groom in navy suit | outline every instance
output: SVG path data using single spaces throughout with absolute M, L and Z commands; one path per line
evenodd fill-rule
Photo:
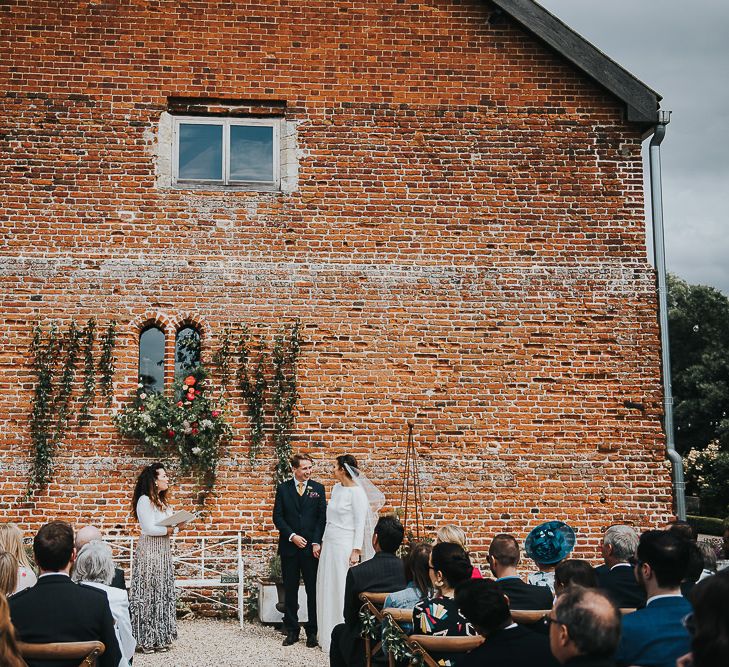
M 280 534 L 278 548 L 281 559 L 282 575 L 285 594 L 285 609 L 283 623 L 286 635 L 282 645 L 287 646 L 295 643 L 299 640 L 298 601 L 299 579 L 303 578 L 307 599 L 308 620 L 305 626 L 308 647 L 317 647 L 316 585 L 318 561 L 326 520 L 326 499 L 323 485 L 310 479 L 313 467 L 313 460 L 306 455 L 294 455 L 291 460 L 294 478 L 277 486 L 273 515 L 273 521 Z

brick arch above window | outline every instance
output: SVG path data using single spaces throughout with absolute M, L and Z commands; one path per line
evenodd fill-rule
M 159 328 L 166 334 L 174 329 L 172 319 L 167 315 L 158 311 L 148 311 L 136 317 L 129 323 L 129 327 L 132 333 L 138 336 L 145 330 L 153 326 Z
M 193 313 L 186 313 L 170 319 L 170 324 L 176 333 L 186 327 L 191 327 L 196 329 L 202 338 L 204 337 L 205 333 L 209 328 L 207 321 L 203 316 Z

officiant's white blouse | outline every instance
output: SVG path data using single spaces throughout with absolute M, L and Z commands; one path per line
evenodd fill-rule
M 142 495 L 137 502 L 137 515 L 141 529 L 142 535 L 155 536 L 163 536 L 167 535 L 167 528 L 157 524 L 173 514 L 173 510 L 169 507 L 163 511 L 155 506 L 147 495 Z

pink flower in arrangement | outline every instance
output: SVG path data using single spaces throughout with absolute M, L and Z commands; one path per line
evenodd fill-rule
M 190 387 L 194 386 L 196 382 L 196 380 L 194 376 L 190 375 L 190 376 L 186 377 L 183 383 L 187 386 Z
M 213 410 L 212 413 L 211 412 L 213 418 L 217 418 L 220 414 L 220 411 L 218 410 Z
M 187 393 L 187 400 L 191 401 L 194 400 L 195 396 L 196 395 L 192 392 L 188 392 L 190 393 Z
M 176 403 L 178 404 L 176 404 L 178 408 L 183 406 L 183 402 L 181 400 Z

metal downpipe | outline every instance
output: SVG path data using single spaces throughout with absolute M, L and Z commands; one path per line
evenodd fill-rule
M 654 259 L 658 285 L 659 317 L 663 387 L 664 415 L 664 428 L 666 440 L 666 454 L 672 465 L 672 475 L 676 514 L 679 520 L 686 520 L 685 487 L 683 465 L 682 459 L 675 447 L 674 429 L 668 320 L 667 287 L 664 235 L 660 146 L 666 134 L 666 126 L 670 121 L 670 111 L 662 111 L 658 112 L 658 120 L 649 148 L 650 182 L 654 255 Z

